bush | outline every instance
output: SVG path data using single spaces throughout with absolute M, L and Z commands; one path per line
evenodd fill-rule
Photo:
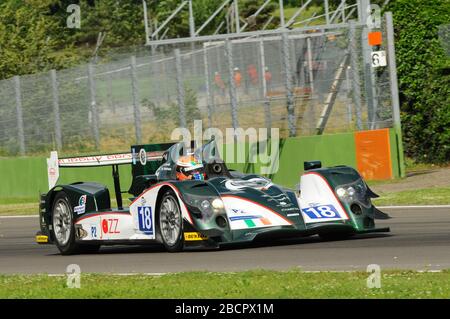
M 438 36 L 440 26 L 448 24 L 450 20 L 450 2 L 446 0 L 425 1 L 421 0 L 397 0 L 390 4 L 388 10 L 393 12 L 394 20 L 397 60 L 403 130 L 406 155 L 411 157 L 420 162 L 441 163 L 450 161 L 450 78 L 448 70 L 449 59 Z

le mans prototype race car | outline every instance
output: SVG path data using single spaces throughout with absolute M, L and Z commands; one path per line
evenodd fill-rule
M 131 153 L 58 159 L 57 153 L 53 152 L 47 161 L 50 190 L 41 196 L 40 209 L 40 230 L 36 236 L 36 242 L 43 244 L 55 244 L 63 255 L 97 251 L 101 245 L 128 244 L 163 244 L 168 251 L 174 252 L 192 248 L 217 248 L 230 243 L 240 243 L 263 239 L 318 235 L 325 239 L 345 238 L 357 234 L 377 232 L 389 232 L 389 228 L 375 228 L 374 219 L 390 218 L 372 205 L 371 198 L 378 197 L 370 189 L 356 170 L 345 166 L 322 168 L 320 161 L 304 162 L 305 173 L 301 178 L 298 190 L 291 190 L 274 184 L 266 177 L 229 170 L 220 157 L 215 140 L 211 140 L 191 154 L 200 158 L 204 178 L 180 180 L 177 176 L 177 158 L 187 151 L 184 143 L 157 144 L 132 146 Z M 90 167 L 111 165 L 118 209 L 111 208 L 110 192 L 106 186 L 91 182 L 79 182 L 68 185 L 57 185 L 60 167 Z M 123 207 L 118 166 L 131 163 L 133 179 L 128 193 L 132 195 L 130 207 Z

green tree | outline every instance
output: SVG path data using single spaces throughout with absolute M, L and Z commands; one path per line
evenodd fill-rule
M 419 161 L 428 162 L 450 162 L 450 76 L 448 71 L 449 59 L 438 37 L 438 30 L 439 26 L 450 23 L 450 2 L 446 0 L 423 1 L 419 0 L 398 0 L 391 3 L 388 9 L 393 11 L 394 19 L 397 60 L 404 140 L 406 146 L 405 150 L 407 154 Z
M 0 79 L 4 79 L 17 75 L 33 73 L 48 70 L 54 68 L 58 69 L 68 67 L 77 63 L 80 59 L 74 52 L 73 46 L 65 44 L 58 35 L 62 31 L 62 27 L 54 16 L 50 15 L 50 5 L 56 1 L 49 0 L 30 0 L 26 1 L 6 0 L 0 4 Z
M 196 28 L 197 30 L 222 3 L 222 0 L 193 0 L 193 7 L 194 17 Z M 168 25 L 169 29 L 168 34 L 168 38 L 185 37 L 189 37 L 189 15 L 188 6 L 186 5 L 182 10 Z M 179 0 L 165 0 L 163 1 L 158 1 L 158 3 L 153 14 L 155 18 L 160 24 L 164 22 L 181 3 Z M 202 34 L 209 34 L 215 30 L 224 18 L 225 14 L 225 10 L 223 10 L 216 18 L 212 20 L 202 32 Z
M 263 26 L 278 7 L 275 2 L 270 3 L 261 11 L 257 17 L 251 16 L 259 9 L 262 4 L 262 2 L 258 0 L 246 0 L 240 2 L 240 15 L 247 21 L 248 25 L 247 29 L 245 31 L 261 30 Z M 278 22 L 274 21 L 268 28 L 274 27 Z

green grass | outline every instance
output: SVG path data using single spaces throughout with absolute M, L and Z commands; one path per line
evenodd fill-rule
M 405 164 L 406 172 L 414 172 L 427 170 L 431 170 L 441 168 L 449 167 L 450 163 L 442 164 L 419 163 L 414 161 L 414 159 L 406 157 L 405 160 Z
M 373 200 L 374 204 L 379 206 L 382 205 L 446 205 L 450 204 L 450 186 L 445 188 L 432 188 L 415 190 L 411 190 L 392 193 L 379 192 L 380 198 Z
M 31 215 L 38 214 L 39 208 L 39 198 L 23 197 L 10 197 L 8 198 L 0 198 L 0 216 L 11 215 Z
M 81 274 L 81 289 L 67 289 L 65 276 L 29 275 L 0 275 L 0 298 L 185 298 L 450 298 L 450 271 L 421 273 L 410 271 L 382 271 L 381 288 L 367 289 L 367 279 L 369 274 L 365 272 L 327 272 L 309 273 L 293 270 L 284 272 L 260 270 L 235 273 L 223 273 L 195 272 L 172 274 L 157 276 L 133 275 L 129 276 L 86 274 Z

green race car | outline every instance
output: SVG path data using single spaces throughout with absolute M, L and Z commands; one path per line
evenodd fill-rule
M 36 236 L 37 243 L 54 243 L 62 254 L 70 254 L 97 251 L 101 245 L 128 244 L 162 244 L 171 252 L 192 248 L 219 248 L 225 244 L 249 242 L 260 239 L 309 236 L 317 234 L 325 239 L 344 238 L 357 234 L 377 232 L 389 232 L 389 228 L 375 228 L 375 218 L 390 218 L 372 205 L 371 198 L 378 197 L 370 189 L 355 169 L 345 166 L 322 168 L 320 162 L 305 162 L 305 172 L 301 178 L 298 190 L 293 190 L 274 184 L 266 177 L 229 170 L 220 157 L 216 142 L 212 140 L 202 147 L 191 151 L 182 143 L 157 144 L 133 146 L 130 153 L 58 159 L 55 151 L 48 160 L 48 167 L 50 190 L 41 196 L 40 211 L 40 230 Z M 67 185 L 58 185 L 59 168 L 70 167 L 91 167 L 112 165 L 117 204 L 118 208 L 112 208 L 110 194 L 106 186 L 91 182 L 80 182 Z M 118 165 L 131 165 L 133 180 L 128 193 L 132 195 L 129 207 L 124 207 L 120 187 Z M 179 159 L 186 154 L 200 160 L 196 162 L 188 161 L 184 167 Z M 190 174 L 189 178 L 180 178 L 181 174 Z

